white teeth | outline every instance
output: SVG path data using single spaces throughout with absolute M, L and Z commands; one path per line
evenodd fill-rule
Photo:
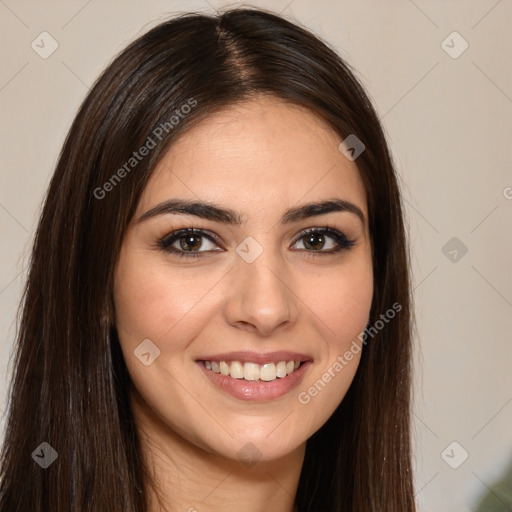
M 268 381 L 275 380 L 277 376 L 276 369 L 276 367 L 274 363 L 266 363 L 261 367 L 260 372 L 260 379 L 264 381 Z
M 259 365 L 255 363 L 251 363 L 247 362 L 244 366 L 243 376 L 245 380 L 253 381 L 257 381 L 260 377 L 260 369 Z
M 285 361 L 281 361 L 277 363 L 276 368 L 276 376 L 280 378 L 282 378 L 286 376 L 287 375 L 287 371 L 286 362 Z
M 233 361 L 229 362 L 223 361 L 218 362 L 214 361 L 204 361 L 205 367 L 210 370 L 216 373 L 220 373 L 225 376 L 229 376 L 236 379 L 244 379 L 248 381 L 272 381 L 278 378 L 283 378 L 300 367 L 300 360 L 283 361 L 276 363 L 271 362 L 261 365 L 251 362 L 242 363 L 238 361 Z
M 221 361 L 219 365 L 221 375 L 229 375 L 230 371 L 230 370 L 226 362 L 222 361 Z
M 240 379 L 244 377 L 244 371 L 243 367 L 241 363 L 237 361 L 233 361 L 230 366 L 230 370 L 229 375 L 233 378 Z

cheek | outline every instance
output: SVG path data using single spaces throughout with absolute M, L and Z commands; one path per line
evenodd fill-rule
M 121 258 L 116 273 L 114 296 L 116 308 L 116 323 L 121 347 L 128 370 L 136 387 L 144 398 L 158 410 L 162 407 L 161 401 L 162 389 L 166 393 L 170 402 L 183 406 L 179 382 L 186 382 L 189 376 L 191 361 L 188 348 L 191 343 L 218 309 L 211 303 L 220 300 L 214 284 L 222 277 L 214 272 L 191 272 L 190 269 L 170 268 L 165 259 L 158 257 L 138 256 L 136 251 L 132 251 L 125 258 Z M 147 367 L 138 355 L 148 353 L 140 348 L 142 343 L 149 343 L 144 340 L 151 340 L 149 346 L 157 356 Z M 153 360 L 152 353 L 149 360 Z
M 174 429 L 185 434 L 187 430 L 187 417 L 195 417 L 194 414 L 177 414 L 176 411 L 189 411 L 192 401 L 187 393 L 183 393 L 183 383 L 187 383 L 188 371 L 185 362 L 186 350 L 201 311 L 200 300 L 204 292 L 201 287 L 194 285 L 190 278 L 186 279 L 177 271 L 170 272 L 167 266 L 146 256 L 144 261 L 133 250 L 128 257 L 121 258 L 116 272 L 114 292 L 114 300 L 116 307 L 116 323 L 121 347 L 127 368 L 136 390 L 154 413 L 168 424 L 172 424 Z M 141 355 L 150 352 L 146 362 Z M 138 348 L 144 343 L 144 352 Z
M 140 340 L 147 338 L 157 340 L 161 340 L 181 322 L 198 304 L 201 298 L 201 287 L 193 285 L 190 279 L 184 281 L 180 276 L 180 272 L 171 272 L 162 262 L 134 257 L 130 257 L 121 262 L 116 273 L 116 285 L 114 291 L 114 299 L 116 306 L 116 321 L 119 329 Z
M 319 341 L 322 345 L 322 356 L 315 366 L 310 378 L 304 381 L 297 393 L 297 400 L 300 405 L 302 427 L 305 432 L 314 432 L 324 424 L 342 401 L 354 378 L 360 361 L 362 350 L 362 334 L 367 326 L 373 295 L 373 274 L 370 258 L 362 258 L 349 265 L 340 267 L 338 271 L 330 274 L 328 278 L 315 279 L 314 293 L 309 293 L 310 298 L 305 303 L 312 313 L 309 318 L 316 318 L 317 331 L 321 336 Z
M 301 280 L 299 296 L 303 299 L 303 305 L 319 319 L 318 326 L 324 337 L 327 350 L 330 353 L 341 350 L 363 331 L 367 324 L 373 296 L 373 276 L 371 260 L 366 255 L 361 258 L 356 258 L 348 264 L 341 266 L 335 271 L 315 276 L 313 278 Z

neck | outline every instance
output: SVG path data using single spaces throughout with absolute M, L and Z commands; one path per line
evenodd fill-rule
M 214 447 L 201 447 L 182 436 L 156 416 L 136 391 L 132 391 L 132 408 L 146 464 L 149 470 L 152 485 L 147 489 L 149 500 L 149 512 L 171 512 L 175 511 L 198 512 L 215 512 L 228 509 L 250 512 L 264 512 L 269 510 L 279 510 L 285 512 L 297 512 L 294 503 L 305 452 L 305 442 L 286 456 L 273 460 L 260 460 L 253 464 L 227 458 L 213 451 Z

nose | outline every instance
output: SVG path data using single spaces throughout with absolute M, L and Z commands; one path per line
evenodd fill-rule
M 254 262 L 248 263 L 240 258 L 234 263 L 235 267 L 228 275 L 224 312 L 227 322 L 237 328 L 255 332 L 263 336 L 269 336 L 279 329 L 285 329 L 297 321 L 298 305 L 299 300 L 293 289 L 293 285 L 290 281 L 290 275 L 278 260 L 267 255 L 271 251 L 264 251 Z

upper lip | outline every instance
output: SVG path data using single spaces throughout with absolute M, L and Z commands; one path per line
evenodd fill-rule
M 312 360 L 311 356 L 306 354 L 289 351 L 278 351 L 265 353 L 261 353 L 250 351 L 238 351 L 234 352 L 230 352 L 201 357 L 196 358 L 199 361 L 217 361 L 215 362 L 226 361 L 253 362 L 260 364 L 271 362 L 277 363 L 281 361 L 296 361 L 298 360 L 302 362 Z

